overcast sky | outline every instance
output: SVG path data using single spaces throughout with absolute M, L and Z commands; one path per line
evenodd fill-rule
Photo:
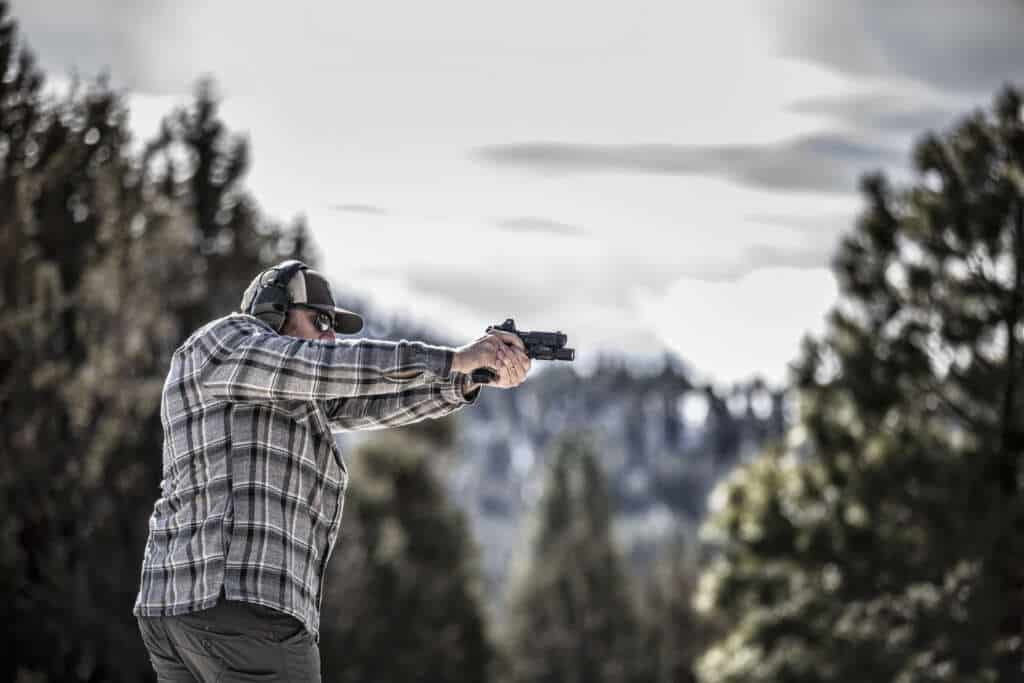
M 224 98 L 223 114 L 232 128 L 250 136 L 255 163 L 247 183 L 265 210 L 282 219 L 306 213 L 324 258 L 322 268 L 339 284 L 469 341 L 487 325 L 513 315 L 524 329 L 563 329 L 576 347 L 582 365 L 601 349 L 648 356 L 671 347 L 709 379 L 725 383 L 758 374 L 780 383 L 805 331 L 816 332 L 838 292 L 827 266 L 838 239 L 861 207 L 855 180 L 865 171 L 881 169 L 905 181 L 908 145 L 925 129 L 945 129 L 970 109 L 987 105 L 1000 83 L 1024 83 L 1024 3 L 1016 0 L 983 0 L 967 3 L 865 0 L 739 0 L 611 3 L 522 1 L 500 5 L 477 1 L 334 3 L 296 0 L 286 5 L 234 0 L 85 1 L 13 0 L 14 13 L 47 73 L 92 75 L 105 68 L 130 98 L 133 127 L 146 138 L 175 104 L 184 103 L 199 76 L 213 75 Z

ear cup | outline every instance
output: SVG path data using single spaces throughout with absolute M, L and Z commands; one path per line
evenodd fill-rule
M 261 305 L 254 305 L 252 313 L 254 316 L 262 320 L 272 327 L 276 332 L 280 332 L 286 318 L 286 313 L 287 307 L 272 303 L 265 303 Z
M 288 260 L 262 273 L 259 279 L 259 288 L 253 297 L 248 313 L 264 321 L 273 328 L 276 332 L 280 332 L 284 324 L 288 308 L 291 303 L 291 295 L 288 289 L 288 285 L 295 273 L 308 268 L 304 263 L 294 260 Z

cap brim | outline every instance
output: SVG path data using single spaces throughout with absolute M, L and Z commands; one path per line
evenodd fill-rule
M 347 310 L 335 307 L 333 310 L 335 317 L 335 331 L 342 334 L 354 334 L 359 332 L 363 327 L 364 323 L 362 317 L 357 314 Z

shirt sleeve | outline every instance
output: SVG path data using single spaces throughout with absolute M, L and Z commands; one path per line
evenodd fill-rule
M 201 358 L 200 381 L 204 392 L 216 399 L 236 401 L 267 402 L 299 400 L 322 400 L 396 394 L 450 380 L 454 349 L 412 341 L 352 340 L 317 341 L 278 335 L 268 326 L 249 316 L 238 315 L 226 318 L 211 327 L 195 341 Z
M 453 371 L 449 379 L 410 389 L 388 396 L 373 396 L 337 399 L 327 402 L 325 412 L 332 427 L 343 431 L 372 430 L 411 424 L 429 418 L 440 418 L 475 402 L 481 392 L 479 387 L 466 394 L 464 387 L 468 376 Z

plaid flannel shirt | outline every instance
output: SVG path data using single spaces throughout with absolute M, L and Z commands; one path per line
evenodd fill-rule
M 269 606 L 298 618 L 319 642 L 319 619 L 325 570 L 339 530 L 347 479 L 346 467 L 331 430 L 379 429 L 440 417 L 475 401 L 477 394 L 464 395 L 465 375 L 451 371 L 454 350 L 419 342 L 360 340 L 314 341 L 279 335 L 256 317 L 236 313 L 206 324 L 175 351 L 162 394 L 161 415 L 164 433 L 161 492 L 150 518 L 139 591 L 133 612 L 136 616 L 171 616 L 214 606 L 223 587 L 226 598 Z

